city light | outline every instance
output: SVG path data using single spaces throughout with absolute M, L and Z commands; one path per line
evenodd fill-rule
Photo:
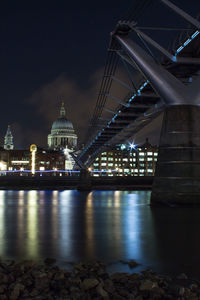
M 7 168 L 7 164 L 4 162 L 0 162 L 0 171 L 5 171 Z
M 122 150 L 126 149 L 126 145 L 124 144 L 122 144 L 120 148 L 122 149 L 120 150 Z
M 131 149 L 131 150 L 136 149 L 136 145 L 134 143 L 130 143 L 130 145 L 129 145 Z
M 37 146 L 34 144 L 33 143 L 30 147 L 30 152 L 32 153 L 31 158 L 31 171 L 33 175 L 35 174 L 35 170 L 36 156 Z

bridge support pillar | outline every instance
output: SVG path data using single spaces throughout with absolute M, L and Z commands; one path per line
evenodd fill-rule
M 77 189 L 80 190 L 86 191 L 91 190 L 91 179 L 89 171 L 86 169 L 81 169 L 80 172 L 80 181 L 79 185 Z
M 191 105 L 176 105 L 167 107 L 164 113 L 163 121 L 160 139 L 158 159 L 156 169 L 154 181 L 152 189 L 151 200 L 152 205 L 156 204 L 173 205 L 173 204 L 200 205 L 200 107 Z

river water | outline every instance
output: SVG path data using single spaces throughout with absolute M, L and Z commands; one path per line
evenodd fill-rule
M 59 266 L 70 267 L 70 262 L 92 260 L 98 260 L 108 263 L 108 268 L 111 272 L 116 271 L 133 271 L 121 261 L 134 259 L 141 265 L 133 270 L 138 272 L 143 269 L 150 268 L 163 274 L 178 274 L 185 271 L 190 277 L 200 278 L 200 209 L 194 208 L 163 207 L 155 208 L 150 207 L 150 191 L 94 191 L 89 193 L 74 191 L 32 191 L 0 191 L 0 257 L 6 259 L 30 259 L 41 260 L 47 257 L 52 257 L 57 259 Z

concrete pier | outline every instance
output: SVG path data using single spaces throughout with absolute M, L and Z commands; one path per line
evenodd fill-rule
M 151 204 L 163 204 L 167 205 L 176 204 L 200 205 L 200 107 L 191 105 L 179 105 L 175 106 L 170 106 L 165 110 L 164 115 L 160 139 L 159 152 L 151 198 Z
M 91 190 L 91 177 L 89 171 L 86 169 L 81 169 L 80 172 L 80 182 L 77 188 L 78 190 L 87 191 Z

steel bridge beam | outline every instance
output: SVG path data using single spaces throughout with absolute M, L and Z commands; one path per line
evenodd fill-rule
M 106 96 L 118 103 L 122 105 L 123 106 L 128 107 L 128 104 L 124 102 L 123 102 L 118 98 L 114 96 L 109 94 L 110 93 L 106 93 L 105 96 Z
M 192 64 L 200 64 L 200 59 L 198 58 L 184 57 L 180 57 L 173 55 L 159 44 L 156 42 L 151 38 L 143 32 L 137 28 L 130 26 L 132 29 L 133 30 L 139 35 L 146 41 L 151 45 L 158 50 L 170 60 L 175 63 Z
M 187 13 L 185 12 L 181 9 L 172 3 L 168 0 L 160 0 L 160 1 L 172 10 L 177 14 L 183 18 L 188 22 L 197 28 L 200 29 L 200 23 L 195 19 Z

